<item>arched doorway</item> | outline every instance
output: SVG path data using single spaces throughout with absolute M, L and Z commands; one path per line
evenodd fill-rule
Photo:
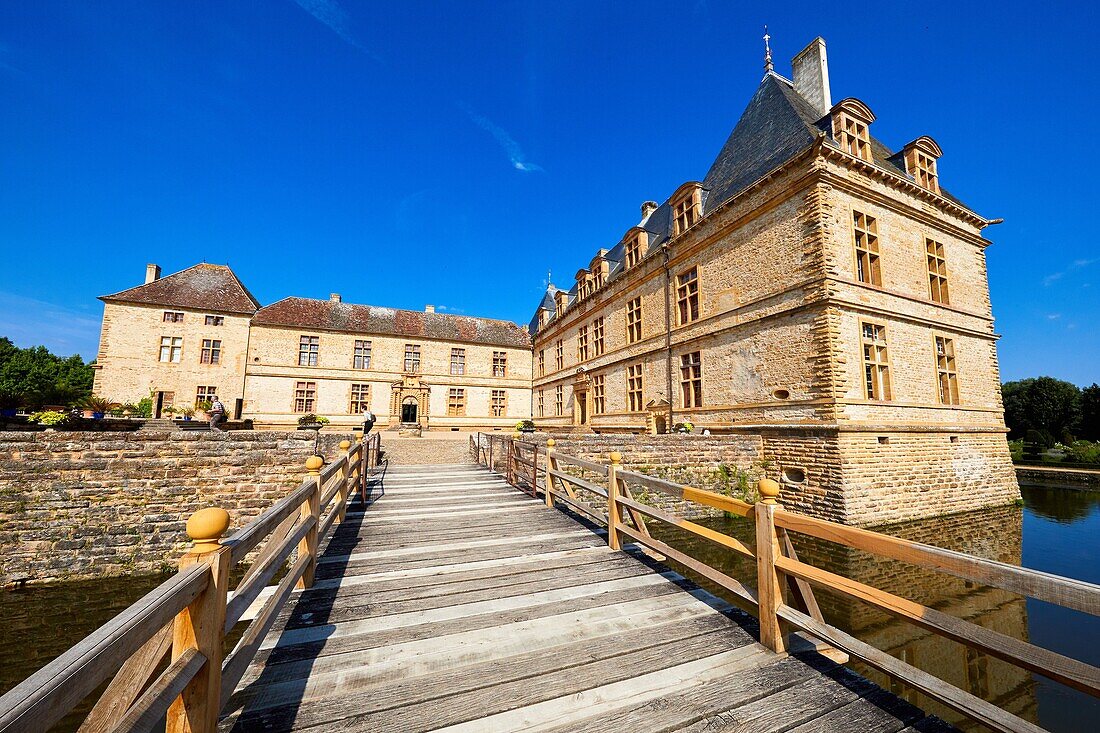
M 418 422 L 418 409 L 419 405 L 416 397 L 410 396 L 404 399 L 401 406 L 401 423 L 414 424 Z

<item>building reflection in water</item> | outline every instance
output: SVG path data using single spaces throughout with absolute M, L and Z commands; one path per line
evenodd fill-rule
M 1029 672 L 892 617 L 868 605 L 815 587 L 816 597 L 827 621 L 875 647 L 1029 721 L 1038 722 L 1036 683 Z M 950 615 L 1025 641 L 1029 638 L 1026 600 L 1021 596 L 807 536 L 790 533 L 800 560 L 868 585 L 923 604 Z M 876 528 L 885 534 L 1017 565 L 1022 561 L 1023 509 L 1012 506 Z M 690 549 L 691 554 L 751 585 L 755 585 L 755 565 L 712 544 L 672 528 L 653 526 L 652 530 L 678 548 Z M 935 714 L 965 730 L 984 730 L 959 714 L 855 660 L 850 665 L 860 673 L 930 713 Z M 707 520 L 703 523 L 751 543 L 754 535 L 750 523 L 740 518 Z M 693 578 L 721 596 L 720 590 L 705 581 Z

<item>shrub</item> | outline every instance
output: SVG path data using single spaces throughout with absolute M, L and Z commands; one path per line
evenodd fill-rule
M 1065 447 L 1066 459 L 1083 463 L 1100 463 L 1100 443 L 1082 440 L 1074 441 L 1071 445 Z
M 531 431 L 535 430 L 535 424 L 532 420 L 526 419 L 518 422 L 514 428 L 518 431 Z
M 70 422 L 71 416 L 67 413 L 59 411 L 42 411 L 30 414 L 30 421 L 43 425 L 54 427 L 63 425 Z
M 674 432 L 681 433 L 689 433 L 693 432 L 694 428 L 693 423 L 685 421 L 678 423 L 674 426 Z
M 209 411 L 212 407 L 212 401 L 204 399 L 205 400 L 199 400 L 196 404 L 195 409 L 201 411 Z
M 314 425 L 325 425 L 331 421 L 327 418 L 310 413 L 300 417 L 297 422 L 299 426 Z

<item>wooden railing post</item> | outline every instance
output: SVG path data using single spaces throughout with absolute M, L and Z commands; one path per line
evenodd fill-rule
M 620 513 L 619 494 L 619 480 L 618 476 L 622 455 L 618 452 L 610 452 L 609 457 L 607 496 L 608 500 L 608 543 L 611 548 L 617 550 L 621 549 L 621 540 L 618 527 L 622 520 Z
M 554 508 L 553 490 L 554 484 L 553 485 L 554 477 L 551 475 L 551 471 L 558 470 L 558 465 L 556 459 L 553 454 L 556 441 L 552 438 L 548 438 L 546 445 L 546 459 L 545 503 L 547 507 Z
M 313 519 L 313 525 L 299 543 L 297 550 L 299 557 L 306 556 L 310 558 L 305 570 L 296 585 L 296 589 L 306 589 L 312 587 L 316 566 L 316 559 L 318 544 L 318 524 L 320 520 L 320 509 L 321 487 L 320 470 L 323 465 L 323 459 L 319 456 L 313 455 L 306 460 L 306 466 L 308 473 L 307 479 L 313 483 L 313 489 L 302 503 L 300 510 L 300 516 L 303 523 Z
M 763 479 L 757 484 L 761 499 L 754 507 L 756 535 L 756 552 L 758 576 L 757 590 L 758 594 L 760 639 L 762 644 L 778 654 L 786 651 L 786 644 L 781 631 L 777 613 L 783 602 L 781 578 L 775 567 L 775 560 L 781 552 L 774 522 L 774 514 L 778 504 L 777 500 L 780 494 L 780 485 L 773 480 Z
M 343 452 L 345 460 L 344 466 L 341 470 L 341 477 L 342 483 L 337 495 L 338 504 L 338 512 L 334 521 L 337 525 L 341 523 L 345 520 L 347 498 L 349 494 L 349 482 L 351 479 L 351 442 L 346 440 L 340 442 L 339 447 Z
M 211 577 L 206 587 L 173 621 L 172 661 L 176 660 L 192 648 L 206 657 L 206 662 L 170 707 L 166 716 L 166 733 L 215 733 L 220 709 L 222 659 L 229 573 L 232 563 L 232 548 L 220 545 L 220 540 L 228 528 L 230 521 L 228 512 L 219 508 L 207 508 L 195 512 L 187 521 L 186 530 L 193 543 L 190 551 L 181 558 L 179 565 L 181 570 L 200 563 L 209 565 Z
M 493 458 L 494 440 L 494 436 L 490 435 L 489 436 L 488 463 L 488 467 L 491 473 L 494 469 Z

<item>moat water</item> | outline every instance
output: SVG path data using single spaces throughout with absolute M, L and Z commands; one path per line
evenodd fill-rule
M 868 607 L 818 590 L 817 598 L 828 621 L 871 644 L 1056 733 L 1100 730 L 1100 701 L 894 619 Z M 1025 507 L 1012 507 L 888 527 L 889 534 L 1100 584 L 1100 493 L 1024 487 Z M 791 534 L 801 559 L 995 630 L 1100 667 L 1100 618 L 887 560 Z M 0 591 L 0 617 L 6 621 L 0 635 L 0 693 L 6 691 L 83 638 L 161 582 L 160 577 L 136 577 Z M 755 569 L 732 554 L 684 533 L 667 529 L 660 534 L 669 543 L 755 585 Z M 932 701 L 855 662 L 852 667 L 905 698 L 967 730 L 984 730 Z M 711 519 L 710 526 L 751 541 L 752 529 L 744 519 Z M 55 729 L 75 732 L 88 703 Z

